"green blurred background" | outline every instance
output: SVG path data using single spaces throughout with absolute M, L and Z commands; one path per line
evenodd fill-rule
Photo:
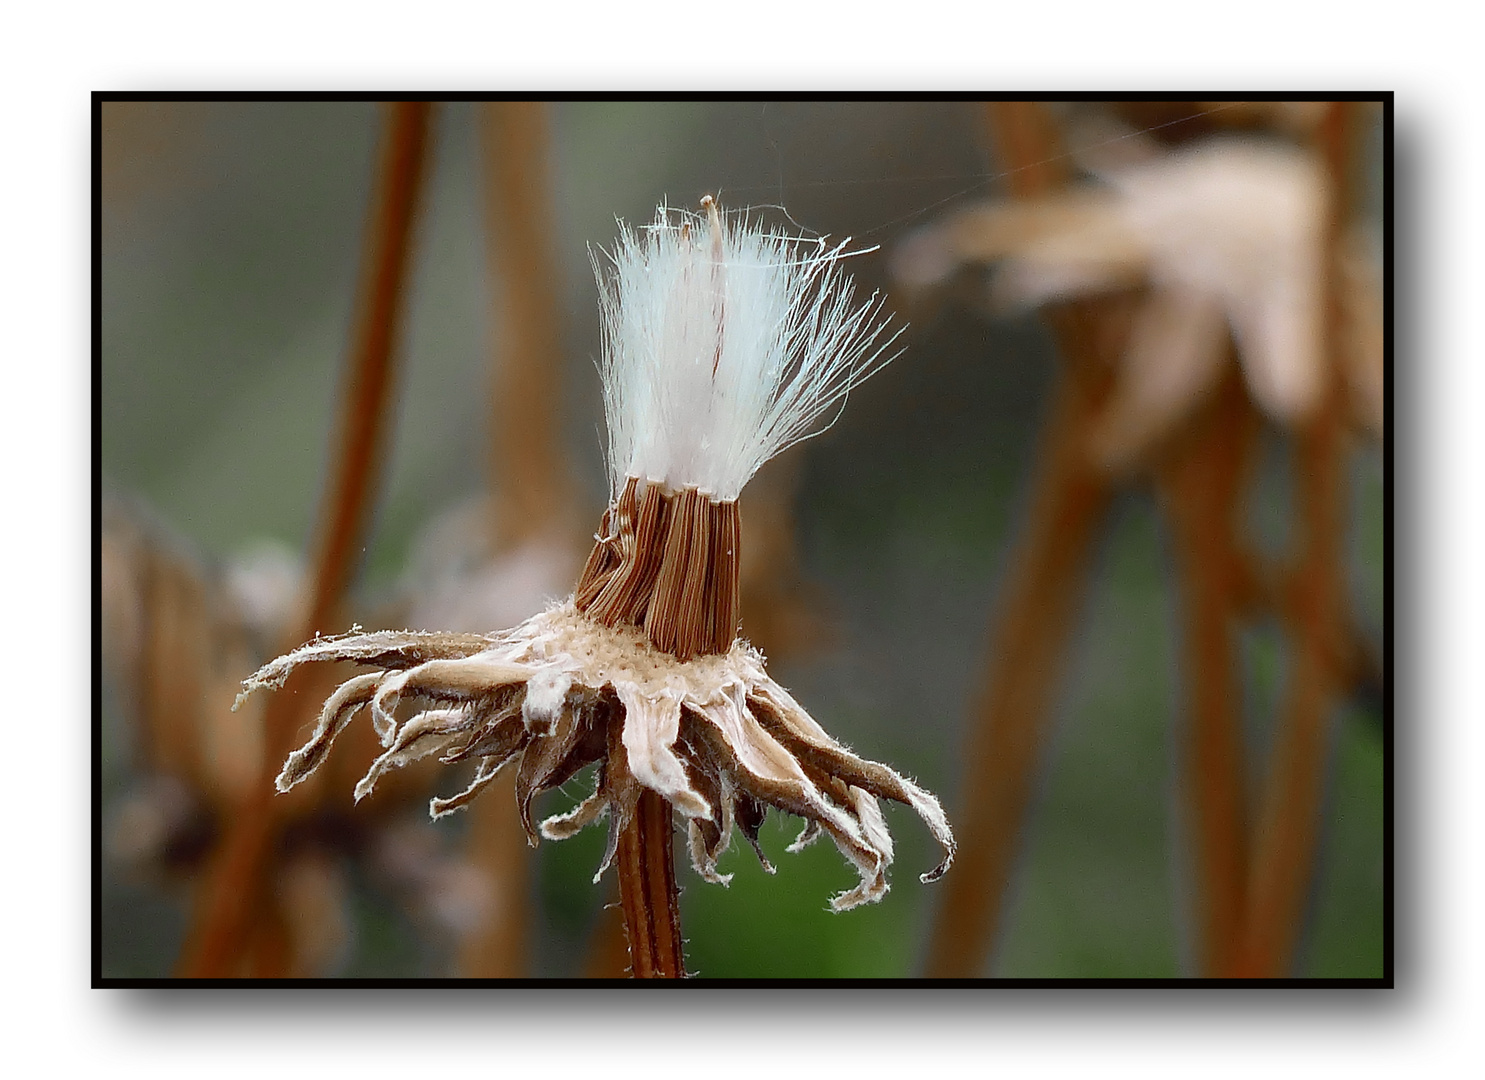
M 374 103 L 111 103 L 103 105 L 102 470 L 106 490 L 135 494 L 208 557 L 223 558 L 264 537 L 303 547 L 324 473 L 378 128 Z M 1023 506 L 1036 433 L 1056 366 L 1049 337 L 1035 318 L 995 319 L 947 305 L 907 329 L 904 355 L 862 389 L 830 433 L 790 452 L 799 456 L 798 539 L 806 578 L 817 590 L 832 632 L 813 655 L 771 657 L 771 671 L 841 741 L 916 778 L 954 809 L 961 795 L 960 755 L 970 704 L 981 687 L 987 632 Z M 1180 691 L 1168 543 L 1148 490 L 1133 488 L 1118 501 L 1101 544 L 990 975 L 1159 978 L 1191 973 L 1180 811 L 1173 793 L 1173 728 Z M 662 199 L 685 206 L 714 191 L 727 206 L 780 204 L 805 228 L 883 245 L 961 201 L 1000 192 L 973 103 L 559 103 L 551 110 L 566 362 L 564 431 L 588 517 L 596 522 L 604 497 L 596 296 L 588 250 L 614 240 L 616 217 L 643 223 Z M 453 103 L 437 110 L 433 173 L 420 222 L 396 429 L 360 592 L 369 601 L 392 590 L 421 526 L 483 485 L 489 340 L 474 105 Z M 909 976 L 918 972 L 939 888 L 916 881 L 936 860 L 932 841 L 909 810 L 886 809 L 898 848 L 892 890 L 881 904 L 834 916 L 825 902 L 855 877 L 829 843 L 785 855 L 798 823 L 770 815 L 763 842 L 779 873 L 769 878 L 738 843 L 721 864 L 736 877 L 726 890 L 679 868 L 689 967 L 703 976 Z M 1380 976 L 1383 962 L 1384 763 L 1380 704 L 1349 704 L 1339 718 L 1318 870 L 1297 972 L 1309 976 Z M 613 885 L 589 881 L 602 849 L 601 829 L 535 852 L 532 973 L 565 977 L 581 971 L 592 926 Z M 170 973 L 185 922 L 185 893 L 151 887 L 104 860 L 103 975 L 145 977 Z M 363 875 L 354 874 L 353 944 L 336 975 L 389 976 L 446 974 L 449 951 Z M 1384 615 L 1383 477 L 1380 447 L 1365 446 L 1354 454 L 1350 580 L 1363 624 L 1379 634 Z M 1256 748 L 1285 672 L 1285 647 L 1276 627 L 1244 638 L 1245 708 Z M 1260 546 L 1278 547 L 1288 519 L 1287 440 L 1270 432 L 1251 519 Z M 105 694 L 103 814 L 106 831 L 131 780 L 128 734 L 113 695 Z M 860 287 L 888 289 L 882 252 L 853 260 Z M 538 809 L 556 813 L 565 796 L 554 793 Z

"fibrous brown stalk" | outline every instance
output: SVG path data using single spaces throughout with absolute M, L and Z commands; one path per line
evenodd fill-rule
M 1303 530 L 1299 557 L 1293 569 L 1287 606 L 1294 661 L 1256 818 L 1243 942 L 1235 964 L 1237 975 L 1276 978 L 1289 973 L 1305 900 L 1312 881 L 1330 742 L 1330 727 L 1343 685 L 1335 656 L 1336 627 L 1346 626 L 1344 568 L 1346 419 L 1339 380 L 1343 294 L 1335 258 L 1339 237 L 1355 206 L 1354 153 L 1359 108 L 1352 102 L 1335 102 L 1319 131 L 1319 151 L 1328 168 L 1332 188 L 1326 249 L 1326 389 L 1319 409 L 1297 432 L 1296 485 Z
M 1230 976 L 1243 922 L 1246 889 L 1248 833 L 1240 688 L 1236 668 L 1236 623 L 1251 600 L 1246 557 L 1235 540 L 1240 531 L 1242 499 L 1258 430 L 1258 416 L 1246 395 L 1234 362 L 1214 399 L 1198 413 L 1174 445 L 1168 447 L 1157 469 L 1158 486 L 1172 534 L 1182 613 L 1182 667 L 1187 676 L 1185 742 L 1180 754 L 1183 795 L 1192 815 L 1197 899 L 1197 970 L 1208 976 Z
M 685 974 L 679 919 L 678 892 L 674 871 L 672 810 L 668 801 L 648 788 L 639 798 L 633 821 L 620 836 L 615 863 L 629 949 L 631 972 L 634 978 L 683 978 Z
M 632 476 L 612 508 L 604 515 L 599 538 L 578 581 L 574 600 L 578 609 L 605 626 L 627 623 L 643 628 L 653 645 L 685 661 L 699 655 L 727 652 L 737 635 L 739 598 L 738 579 L 741 522 L 737 501 L 716 502 L 692 488 L 666 495 L 655 482 L 643 485 Z
M 1062 364 L 1051 412 L 1041 437 L 1029 515 L 1006 575 L 1009 591 L 991 637 L 985 680 L 987 690 L 972 720 L 956 829 L 960 839 L 960 868 L 951 880 L 931 938 L 926 973 L 933 977 L 967 977 L 979 974 L 996 936 L 1000 912 L 1056 687 L 1060 663 L 1086 583 L 1086 569 L 1097 528 L 1105 515 L 1112 492 L 1109 476 L 1089 456 L 1085 437 L 1108 392 L 1112 365 L 1106 362 L 1118 348 L 1126 315 L 1118 303 L 1085 303 L 1048 312 Z M 1020 197 L 1034 196 L 1061 185 L 1067 172 L 1052 117 L 1037 103 L 999 102 L 987 105 L 987 119 L 1012 191 Z
M 610 627 L 627 623 L 642 628 L 652 645 L 682 660 L 729 650 L 738 629 L 740 521 L 737 501 L 716 502 L 692 488 L 668 495 L 654 482 L 643 484 L 631 476 L 617 500 L 604 515 L 599 536 L 575 589 L 575 605 L 592 619 Z M 685 976 L 672 850 L 672 809 L 665 799 L 647 788 L 639 799 L 633 819 L 620 835 L 615 862 L 633 975 L 638 978 Z
M 385 126 L 367 228 L 345 386 L 341 393 L 335 466 L 322 497 L 306 621 L 291 637 L 295 643 L 338 628 L 343 597 L 354 573 L 375 493 L 387 426 L 396 352 L 409 273 L 413 221 L 425 174 L 432 106 L 425 102 L 396 102 L 385 106 Z M 273 775 L 293 744 L 306 702 L 322 700 L 325 673 L 295 672 L 264 712 L 265 745 L 261 782 L 254 785 L 200 886 L 178 970 L 184 977 L 230 977 L 241 973 L 242 948 L 253 938 L 257 914 L 270 906 L 266 881 L 281 818 L 272 801 Z M 274 965 L 265 961 L 252 973 L 261 974 Z

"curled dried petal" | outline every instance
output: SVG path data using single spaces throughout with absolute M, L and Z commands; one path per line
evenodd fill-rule
M 505 633 L 491 636 L 376 634 L 316 642 L 266 667 L 245 684 L 248 690 L 280 682 L 294 663 L 374 657 L 379 669 L 350 678 L 331 695 L 307 744 L 288 758 L 279 786 L 297 784 L 322 763 L 336 734 L 367 704 L 386 747 L 354 789 L 358 800 L 371 792 L 385 771 L 437 753 L 448 764 L 478 757 L 477 771 L 464 792 L 429 803 L 434 818 L 461 809 L 514 762 L 518 811 L 530 840 L 564 838 L 606 817 L 609 836 L 598 873 L 606 871 L 645 787 L 658 792 L 688 819 L 688 850 L 700 877 L 721 884 L 731 879 L 717 868 L 735 825 L 754 848 L 766 872 L 774 872 L 758 841 L 768 807 L 804 818 L 805 826 L 790 852 L 825 834 L 860 875 L 857 885 L 832 899 L 832 909 L 844 910 L 885 896 L 894 847 L 877 799 L 889 798 L 913 807 L 945 849 L 945 860 L 925 880 L 941 875 L 953 856 L 953 838 L 936 798 L 886 766 L 862 759 L 833 740 L 764 670 L 761 655 L 740 641 L 727 653 L 682 660 L 653 648 L 635 627 L 601 625 L 576 610 L 570 600 Z M 533 802 L 595 761 L 600 766 L 595 791 L 572 810 L 533 826 Z M 403 700 L 429 705 L 399 725 L 396 714 Z

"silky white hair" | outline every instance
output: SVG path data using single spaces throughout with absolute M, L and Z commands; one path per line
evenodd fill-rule
M 609 437 L 608 460 L 612 496 L 616 498 L 630 475 L 674 492 L 690 486 L 718 501 L 734 500 L 765 460 L 830 426 L 814 423 L 854 388 L 897 356 L 887 352 L 902 330 L 888 334 L 879 293 L 857 307 L 850 278 L 839 266 L 841 259 L 864 252 L 846 250 L 850 239 L 834 244 L 762 229 L 745 212 L 723 215 L 708 196 L 701 215 L 659 207 L 654 223 L 637 232 L 623 226 L 615 249 L 594 260 L 603 316 L 602 380 Z

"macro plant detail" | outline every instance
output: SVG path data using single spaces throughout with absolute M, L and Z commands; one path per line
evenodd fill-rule
M 611 500 L 571 597 L 507 631 L 485 634 L 389 630 L 318 638 L 264 666 L 244 683 L 243 694 L 281 686 L 298 664 L 347 660 L 369 670 L 347 680 L 329 697 L 308 742 L 288 758 L 276 784 L 284 792 L 316 771 L 355 714 L 367 709 L 384 751 L 354 790 L 358 800 L 388 771 L 436 754 L 444 764 L 476 763 L 468 788 L 429 806 L 434 818 L 464 807 L 506 768 L 514 768 L 517 809 L 529 840 L 563 838 L 606 817 L 609 841 L 597 874 L 617 863 L 636 974 L 682 974 L 669 845 L 673 810 L 686 820 L 691 862 L 703 879 L 726 884 L 716 865 L 736 827 L 758 850 L 758 831 L 769 806 L 800 817 L 807 823 L 791 851 L 827 834 L 857 872 L 859 883 L 830 901 L 838 911 L 883 897 L 894 848 L 877 800 L 897 800 L 916 811 L 945 850 L 944 860 L 921 880 L 938 879 L 953 859 L 954 839 L 937 799 L 887 766 L 861 758 L 831 738 L 766 670 L 763 656 L 738 636 L 740 517 L 738 495 L 764 461 L 819 430 L 817 422 L 893 356 L 877 296 L 858 306 L 840 263 L 848 247 L 762 230 L 743 215 L 724 215 L 709 197 L 698 216 L 661 207 L 652 225 L 622 237 L 597 268 L 604 317 L 603 384 Z M 533 824 L 532 801 L 596 763 L 595 791 L 570 812 Z M 670 924 L 650 961 L 641 958 L 642 913 Z M 403 700 L 425 706 L 403 721 L 397 716 Z
M 623 978 L 638 972 L 626 916 L 660 914 L 677 882 L 685 969 L 712 978 L 942 977 L 1130 978 L 1251 973 L 1370 979 L 1390 972 L 1390 485 L 1385 353 L 1392 124 L 1363 105 L 1352 154 L 1334 137 L 1345 102 L 1149 102 L 150 102 L 106 98 L 96 109 L 101 371 L 94 750 L 94 984 L 166 979 Z M 513 814 L 523 750 L 454 817 L 429 820 L 429 798 L 462 795 L 481 759 L 442 765 L 450 747 L 380 774 L 369 797 L 351 797 L 385 747 L 367 701 L 340 731 L 314 774 L 281 795 L 273 783 L 344 680 L 411 670 L 307 661 L 233 711 L 243 678 L 273 658 L 353 628 L 493 637 L 575 594 L 589 554 L 598 593 L 622 570 L 653 470 L 607 469 L 594 272 L 574 239 L 619 237 L 610 208 L 646 239 L 662 194 L 722 183 L 727 205 L 784 204 L 749 212 L 798 236 L 806 225 L 882 252 L 846 261 L 860 301 L 881 288 L 912 354 L 860 387 L 827 437 L 769 460 L 742 494 L 737 621 L 766 671 L 834 737 L 938 795 L 960 850 L 942 884 L 921 890 L 888 867 L 895 895 L 839 917 L 826 902 L 859 881 L 832 841 L 786 856 L 803 822 L 769 814 L 758 839 L 779 873 L 764 873 L 740 835 L 714 864 L 731 888 L 691 880 L 689 819 L 643 783 L 604 874 L 608 806 L 566 843 L 527 843 L 604 780 L 599 760 Z M 1324 351 L 1264 348 L 1249 274 L 1298 242 L 1322 249 Z M 654 576 L 676 517 L 699 515 L 712 545 L 731 528 L 729 498 L 662 484 Z M 612 624 L 705 661 L 733 648 L 693 625 L 689 646 L 650 612 Z M 883 804 L 898 863 L 919 874 L 939 861 L 931 834 Z M 1323 178 L 1324 238 L 1271 210 L 1286 176 L 1310 196 Z M 394 724 L 447 705 L 406 692 L 387 702 Z M 931 280 L 899 273 L 934 248 L 945 257 Z M 707 255 L 704 207 L 689 215 L 693 254 Z M 679 730 L 673 753 L 690 770 L 695 748 Z M 627 525 L 616 509 L 635 474 Z

